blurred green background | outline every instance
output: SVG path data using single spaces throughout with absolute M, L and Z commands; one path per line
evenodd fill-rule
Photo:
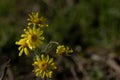
M 4 64 L 4 63 L 7 59 L 11 59 L 11 67 L 16 80 L 26 80 L 28 79 L 31 80 L 28 75 L 27 79 L 26 76 L 26 75 L 30 73 L 32 68 L 31 65 L 31 58 L 27 58 L 23 55 L 22 57 L 18 57 L 18 49 L 17 51 L 18 46 L 15 45 L 15 41 L 19 39 L 20 34 L 22 33 L 24 28 L 26 28 L 27 24 L 27 22 L 28 14 L 32 12 L 38 12 L 43 16 L 47 18 L 47 21 L 49 25 L 49 27 L 45 29 L 45 30 L 44 34 L 46 38 L 45 42 L 47 43 L 52 40 L 53 41 L 57 41 L 63 44 L 71 46 L 75 51 L 74 56 L 76 60 L 76 55 L 78 55 L 80 59 L 82 60 L 78 62 L 83 62 L 84 64 L 81 63 L 81 66 L 85 67 L 85 65 L 89 66 L 90 70 L 85 68 L 87 75 L 90 78 L 86 78 L 84 73 L 82 72 L 84 71 L 75 71 L 77 77 L 75 78 L 71 78 L 71 74 L 73 73 L 72 71 L 70 75 L 68 71 L 66 70 L 70 68 L 66 68 L 65 72 L 59 71 L 55 74 L 59 75 L 55 77 L 55 80 L 59 80 L 59 76 L 62 76 L 62 80 L 120 80 L 118 76 L 111 74 L 116 71 L 115 70 L 110 68 L 110 70 L 114 72 L 108 72 L 110 74 L 107 74 L 106 68 L 109 67 L 106 63 L 102 63 L 101 61 L 95 62 L 97 61 L 92 60 L 91 55 L 94 56 L 94 54 L 101 56 L 101 55 L 108 58 L 110 54 L 114 55 L 115 57 L 113 59 L 118 66 L 119 69 L 120 59 L 119 55 L 120 53 L 120 0 L 0 0 L 0 65 Z M 73 64 L 71 65 L 77 65 L 69 61 L 74 61 L 74 57 L 70 57 L 70 60 L 68 57 L 69 62 Z M 84 62 L 83 60 L 85 60 L 85 64 Z M 112 75 L 112 77 L 108 77 Z M 26 69 L 26 71 L 23 70 Z

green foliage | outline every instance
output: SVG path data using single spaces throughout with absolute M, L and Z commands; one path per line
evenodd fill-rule
M 102 71 L 99 67 L 95 66 L 93 69 L 93 71 L 91 71 L 90 76 L 90 80 L 102 80 L 103 78 L 104 73 Z

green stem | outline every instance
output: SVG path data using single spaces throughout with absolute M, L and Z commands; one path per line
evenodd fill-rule
M 50 41 L 46 46 L 44 50 L 42 51 L 45 52 L 46 52 L 48 48 L 51 44 L 54 44 L 58 45 L 59 43 L 54 41 Z

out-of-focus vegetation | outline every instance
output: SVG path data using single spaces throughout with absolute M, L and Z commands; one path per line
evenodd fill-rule
M 74 48 L 75 51 L 74 54 L 66 59 L 63 57 L 56 61 L 59 64 L 60 68 L 55 74 L 55 80 L 61 80 L 59 79 L 66 80 L 120 80 L 119 74 L 120 74 L 120 40 L 120 0 L 0 0 L 0 65 L 2 66 L 7 59 L 11 59 L 11 67 L 15 80 L 32 80 L 31 77 L 34 78 L 34 75 L 31 74 L 32 69 L 31 63 L 32 61 L 30 57 L 26 58 L 23 56 L 18 58 L 18 52 L 17 47 L 15 44 L 16 39 L 17 41 L 19 35 L 27 25 L 28 12 L 29 13 L 33 11 L 38 11 L 41 15 L 46 17 L 49 25 L 49 27 L 45 29 L 44 36 L 45 34 L 46 39 L 46 43 L 51 40 L 60 42 L 70 46 Z M 0 73 L 2 73 L 1 70 Z M 65 70 L 62 69 L 64 68 Z

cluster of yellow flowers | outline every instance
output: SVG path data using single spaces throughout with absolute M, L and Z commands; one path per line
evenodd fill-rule
M 43 29 L 42 31 L 41 27 L 44 27 L 49 25 L 45 24 L 45 18 L 41 17 L 39 18 L 38 12 L 36 13 L 31 12 L 33 13 L 28 15 L 30 16 L 28 17 L 31 17 L 26 20 L 30 21 L 28 23 L 28 25 L 26 29 L 24 29 L 24 33 L 21 35 L 21 39 L 18 41 L 16 41 L 16 44 L 21 46 L 19 48 L 20 51 L 19 56 L 21 56 L 23 52 L 23 50 L 25 54 L 28 55 L 29 55 L 28 48 L 31 50 L 33 50 L 37 47 L 41 47 L 39 46 L 43 43 L 44 37 L 42 35 L 43 33 Z
M 38 12 L 34 13 L 36 12 L 31 12 L 33 13 L 29 14 L 29 18 L 26 20 L 28 20 L 28 24 L 26 29 L 24 29 L 24 33 L 22 34 L 21 35 L 21 39 L 18 41 L 16 41 L 16 45 L 20 45 L 19 46 L 18 50 L 20 51 L 19 54 L 20 57 L 22 54 L 22 53 L 26 53 L 24 54 L 28 56 L 29 54 L 30 56 L 30 50 L 35 51 L 36 48 L 40 48 L 43 43 L 44 38 L 43 33 L 43 27 L 48 27 L 48 24 L 46 24 L 46 19 L 44 17 L 40 16 L 39 16 Z M 43 78 L 52 78 L 53 72 L 53 70 L 57 69 L 57 68 L 54 61 L 53 62 L 53 58 L 50 58 L 49 55 L 41 54 L 37 55 L 39 54 L 34 54 L 37 56 L 33 56 L 34 60 L 33 58 L 34 61 L 32 65 L 34 66 L 34 68 L 33 72 L 37 73 L 36 74 L 36 76 L 41 76 Z M 59 55 L 70 55 L 68 54 L 73 52 L 74 51 L 67 46 L 66 48 L 64 45 L 58 45 L 56 49 L 56 54 Z

